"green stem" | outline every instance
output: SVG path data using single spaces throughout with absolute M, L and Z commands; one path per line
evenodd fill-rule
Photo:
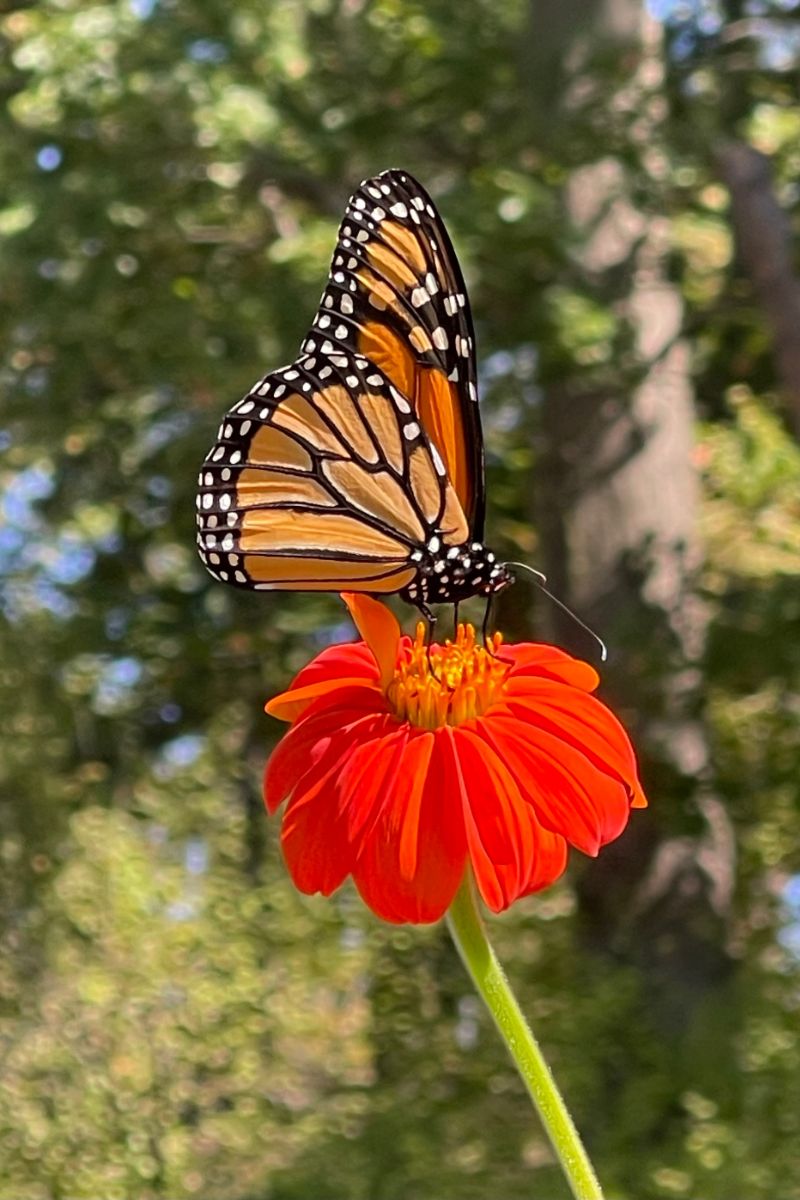
M 468 869 L 448 914 L 450 932 L 469 974 L 489 1010 L 526 1085 L 576 1200 L 604 1200 L 601 1187 L 572 1120 L 547 1064 L 510 988 L 504 973 L 488 941 L 484 925 L 479 912 L 471 873 Z

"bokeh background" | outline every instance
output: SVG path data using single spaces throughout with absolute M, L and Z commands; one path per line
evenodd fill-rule
M 574 856 L 565 882 L 490 924 L 613 1200 L 794 1200 L 800 1196 L 800 259 L 800 10 L 786 0 L 391 0 L 5 0 L 0 18 L 0 313 L 2 482 L 0 672 L 0 1200 L 402 1200 L 566 1195 L 518 1082 L 441 928 L 390 928 L 373 919 L 347 886 L 330 902 L 293 893 L 259 797 L 262 763 L 280 731 L 261 706 L 323 642 L 352 635 L 337 597 L 246 596 L 209 580 L 194 553 L 195 476 L 223 411 L 264 371 L 292 358 L 318 301 L 345 198 L 360 178 L 392 165 L 412 170 L 436 197 L 464 264 L 476 317 L 489 476 L 489 539 L 502 554 L 546 569 L 555 588 L 611 645 L 602 691 L 634 732 L 652 805 L 596 863 Z M 503 597 L 499 622 L 510 635 L 550 639 L 590 657 L 593 645 L 523 583 Z

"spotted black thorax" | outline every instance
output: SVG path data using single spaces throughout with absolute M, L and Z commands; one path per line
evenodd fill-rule
M 400 596 L 423 610 L 429 604 L 456 603 L 476 595 L 489 596 L 502 590 L 514 581 L 514 577 L 504 564 L 497 562 L 496 555 L 481 543 L 475 541 L 454 546 L 445 546 L 437 534 L 429 539 L 425 548 L 413 551 L 410 557 L 417 565 L 418 574 L 414 581 L 401 591 Z

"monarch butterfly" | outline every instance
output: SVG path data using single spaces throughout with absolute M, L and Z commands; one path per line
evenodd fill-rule
M 266 375 L 226 414 L 199 476 L 198 547 L 202 559 L 214 577 L 243 588 L 398 593 L 431 620 L 430 603 L 455 603 L 474 595 L 490 596 L 513 581 L 510 572 L 482 542 L 485 500 L 483 445 L 477 399 L 474 332 L 463 277 L 448 235 L 428 193 L 405 171 L 389 170 L 363 182 L 350 199 L 340 228 L 327 285 L 311 329 L 295 362 Z

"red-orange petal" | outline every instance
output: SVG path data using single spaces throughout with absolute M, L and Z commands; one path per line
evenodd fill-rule
M 596 856 L 601 845 L 616 838 L 627 823 L 630 805 L 627 791 L 622 784 L 597 770 L 586 757 L 565 742 L 543 730 L 526 724 L 515 717 L 495 714 L 480 724 L 480 732 L 494 747 L 514 774 L 525 797 L 532 804 L 541 823 L 589 855 Z
M 366 731 L 380 714 L 376 714 L 374 704 L 367 702 L 359 706 L 351 693 L 348 705 L 322 708 L 303 717 L 291 728 L 272 753 L 267 763 L 264 779 L 264 796 L 268 810 L 273 813 L 302 780 L 305 772 L 314 766 L 333 739 L 349 747 L 353 739 L 367 735 Z
M 611 711 L 593 696 L 575 692 L 552 682 L 531 678 L 511 679 L 507 686 L 505 708 L 524 721 L 547 730 L 580 751 L 600 770 L 617 778 L 628 790 L 632 807 L 645 807 L 647 803 L 638 780 L 638 768 L 631 743 L 623 727 Z
M 317 763 L 306 773 L 295 788 L 283 819 L 281 839 L 283 853 L 295 886 L 304 893 L 330 895 L 352 871 L 355 852 L 348 835 L 346 815 L 338 811 L 336 781 L 349 747 L 347 738 L 329 745 Z
M 401 632 L 398 621 L 392 612 L 381 602 L 366 594 L 342 592 L 341 595 L 362 638 L 373 654 L 378 670 L 381 689 L 385 691 L 393 678 Z
M 529 819 L 532 825 L 535 851 L 527 879 L 519 896 L 528 895 L 551 885 L 562 875 L 566 867 L 568 854 L 568 845 L 564 837 L 544 827 L 538 820 L 532 806 L 528 806 Z
M 529 877 L 534 857 L 533 825 L 528 818 L 525 802 L 512 775 L 488 744 L 467 727 L 443 731 L 459 764 L 464 781 L 465 823 L 469 853 L 478 888 L 485 903 L 494 913 L 504 910 L 520 895 Z
M 436 738 L 428 766 L 421 801 L 412 811 L 408 804 L 408 780 L 398 775 L 382 809 L 378 822 L 364 842 L 353 870 L 354 881 L 365 902 L 377 915 L 390 922 L 428 923 L 440 919 L 450 905 L 463 875 L 466 861 L 466 841 L 461 800 L 456 793 L 457 781 L 444 762 Z M 409 858 L 404 854 L 401 866 L 401 847 L 416 836 L 417 846 L 415 869 L 411 877 L 407 877 Z M 405 820 L 411 820 L 416 828 L 404 833 Z
M 269 701 L 265 707 L 269 714 L 279 719 L 293 721 L 311 704 L 317 695 L 354 683 L 374 687 L 377 692 L 378 676 L 375 660 L 368 648 L 361 642 L 326 647 L 296 675 L 289 689 Z M 314 691 L 305 691 L 318 685 Z
M 412 881 L 416 873 L 419 854 L 420 820 L 421 804 L 434 745 L 434 734 L 423 730 L 418 736 L 412 738 L 404 748 L 403 757 L 398 773 L 398 787 L 400 778 L 408 779 L 409 788 L 398 834 L 399 842 L 399 865 L 401 878 L 406 881 Z
M 371 732 L 353 752 L 344 766 L 338 784 L 340 807 L 348 813 L 348 827 L 351 840 L 360 842 L 369 837 L 387 802 L 387 793 L 394 785 L 396 776 L 409 735 L 408 725 L 398 723 L 387 713 L 376 723 Z
M 293 722 L 305 712 L 315 700 L 350 687 L 364 686 L 363 681 L 357 678 L 334 678 L 311 683 L 301 687 L 294 687 L 272 698 L 265 706 L 265 711 L 274 718 L 288 722 Z
M 554 646 L 532 643 L 503 644 L 500 650 L 500 657 L 509 661 L 514 665 L 510 677 L 537 675 L 558 680 L 586 692 L 593 692 L 599 684 L 599 675 L 591 665 L 576 659 Z

